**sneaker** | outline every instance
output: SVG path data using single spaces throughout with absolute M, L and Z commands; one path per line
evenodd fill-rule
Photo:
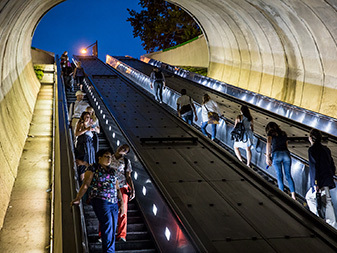
M 125 242 L 126 242 L 126 238 L 122 237 L 118 239 L 118 241 Z

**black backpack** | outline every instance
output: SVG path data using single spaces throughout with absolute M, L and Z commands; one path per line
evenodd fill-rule
M 238 122 L 235 127 L 232 131 L 231 134 L 232 140 L 236 141 L 237 142 L 241 141 L 243 142 L 247 142 L 247 140 L 243 140 L 246 138 L 244 138 L 245 128 L 243 124 L 244 123 Z
M 162 81 L 163 80 L 163 76 L 161 71 L 159 69 L 159 71 L 154 73 L 155 77 L 155 80 L 158 81 Z

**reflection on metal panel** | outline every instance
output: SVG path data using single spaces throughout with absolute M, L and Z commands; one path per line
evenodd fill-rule
M 185 70 L 178 67 L 172 66 L 156 60 L 147 58 L 142 56 L 141 60 L 154 66 L 160 67 L 170 72 L 187 79 L 205 86 L 247 102 L 262 108 L 268 108 L 270 111 L 305 125 L 315 128 L 332 135 L 337 136 L 337 120 L 333 118 L 308 110 L 271 98 L 249 91 L 234 86 L 226 83 Z

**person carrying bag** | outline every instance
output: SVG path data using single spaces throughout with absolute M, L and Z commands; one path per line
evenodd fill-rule
M 202 107 L 202 121 L 201 128 L 202 132 L 205 136 L 209 136 L 206 130 L 207 124 L 211 124 L 212 127 L 211 140 L 214 140 L 216 136 L 217 124 L 219 124 L 220 117 L 218 116 L 221 114 L 217 104 L 215 101 L 211 100 L 209 95 L 208 94 L 204 94 L 203 98 Z

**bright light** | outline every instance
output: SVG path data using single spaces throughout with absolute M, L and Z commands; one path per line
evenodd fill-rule
M 138 178 L 138 173 L 136 172 L 134 172 L 134 179 L 137 180 Z
M 106 124 L 108 125 L 108 120 L 106 120 Z
M 83 48 L 82 50 L 81 48 L 81 53 L 84 54 L 88 53 L 87 52 L 87 50 Z
M 115 131 L 112 135 L 113 138 L 115 138 Z
M 120 141 L 118 139 L 117 141 L 117 146 L 121 145 L 120 144 Z
M 143 185 L 142 192 L 145 197 L 146 193 L 146 189 Z
M 157 212 L 157 208 L 155 204 L 153 204 L 153 212 L 156 217 Z
M 168 228 L 166 227 L 165 231 L 165 235 L 168 241 L 170 240 L 170 236 L 171 234 Z

